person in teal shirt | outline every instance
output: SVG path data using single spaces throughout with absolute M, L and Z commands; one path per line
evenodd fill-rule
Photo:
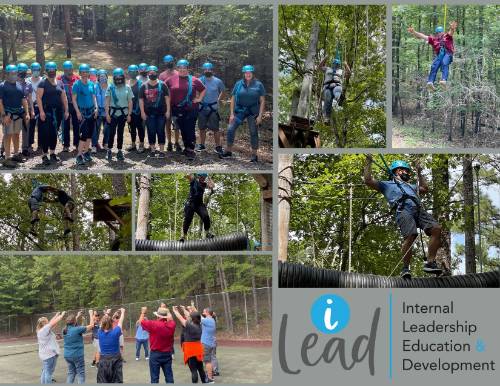
M 72 91 L 72 100 L 79 124 L 79 136 L 78 154 L 76 158 L 76 165 L 81 166 L 92 161 L 90 148 L 93 134 L 98 113 L 98 108 L 96 99 L 95 84 L 89 80 L 89 75 L 90 67 L 86 64 L 80 64 L 79 69 L 80 79 L 73 84 Z
M 115 135 L 117 135 L 117 160 L 124 161 L 123 149 L 123 139 L 125 123 L 130 123 L 133 104 L 133 93 L 131 88 L 125 81 L 125 74 L 123 68 L 115 68 L 113 71 L 113 82 L 108 88 L 106 92 L 106 119 L 109 125 L 109 133 L 107 155 L 108 161 L 112 161 L 112 151 L 114 144 Z

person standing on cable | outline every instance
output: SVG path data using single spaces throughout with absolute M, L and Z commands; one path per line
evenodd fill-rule
M 345 75 L 341 65 L 341 61 L 339 58 L 335 58 L 332 63 L 332 67 L 326 66 L 326 58 L 319 64 L 319 68 L 324 72 L 323 90 L 322 88 L 323 102 L 322 110 L 324 123 L 328 125 L 330 124 L 332 109 L 333 105 L 338 105 L 343 90 L 342 85 L 342 77 Z M 346 74 L 351 71 L 349 67 L 346 62 L 344 65 Z
M 205 191 L 208 187 L 211 195 L 215 185 L 209 177 L 207 173 L 196 173 L 194 174 L 190 174 L 186 176 L 190 183 L 189 195 L 184 208 L 183 235 L 179 241 L 184 242 L 187 237 L 187 234 L 195 213 L 199 215 L 203 223 L 206 234 L 206 238 L 209 239 L 215 236 L 209 232 L 211 224 L 210 219 L 206 205 L 203 200 Z
M 437 34 L 428 36 L 422 33 L 415 31 L 412 26 L 408 26 L 408 32 L 416 38 L 427 41 L 432 47 L 435 55 L 433 60 L 428 78 L 427 85 L 428 89 L 435 90 L 434 83 L 436 80 L 438 70 L 441 68 L 441 79 L 439 83 L 443 86 L 446 86 L 449 72 L 449 66 L 453 60 L 453 54 L 455 50 L 454 45 L 453 37 L 458 25 L 456 21 L 451 22 L 447 33 L 444 32 L 444 28 L 441 26 L 436 27 L 435 32 Z
M 364 171 L 364 181 L 367 186 L 383 194 L 385 198 L 391 207 L 396 212 L 395 219 L 397 224 L 404 239 L 402 246 L 403 259 L 403 268 L 401 272 L 401 277 L 406 278 L 411 278 L 410 265 L 412 254 L 411 248 L 418 235 L 418 228 L 422 229 L 430 238 L 428 246 L 428 256 L 423 268 L 424 272 L 436 274 L 440 274 L 442 271 L 437 265 L 435 260 L 437 252 L 440 246 L 441 227 L 437 222 L 423 207 L 418 194 L 428 194 L 429 188 L 426 181 L 422 175 L 422 171 L 420 165 L 416 165 L 418 185 L 409 183 L 411 176 L 411 169 L 409 165 L 406 161 L 399 160 L 392 162 L 389 169 L 393 180 L 383 181 L 378 181 L 372 177 L 372 167 L 373 159 L 371 155 L 367 154 L 367 161 Z

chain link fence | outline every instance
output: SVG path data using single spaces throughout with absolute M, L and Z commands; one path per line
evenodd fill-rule
M 79 311 L 83 312 L 84 324 L 89 322 L 89 309 L 95 309 L 101 312 L 106 308 L 112 308 L 112 313 L 121 308 L 125 308 L 124 331 L 125 337 L 135 337 L 136 324 L 143 306 L 148 307 L 148 318 L 155 318 L 153 311 L 157 310 L 161 303 L 165 303 L 170 309 L 175 305 L 189 306 L 193 302 L 195 306 L 200 312 L 205 308 L 210 308 L 216 313 L 218 335 L 224 338 L 271 339 L 272 303 L 272 287 L 263 287 L 252 290 L 232 292 L 211 293 L 179 298 L 160 299 L 149 301 L 112 305 L 105 305 L 101 307 L 66 310 L 66 315 L 75 314 Z M 46 317 L 50 320 L 54 316 L 55 312 L 48 313 L 27 315 L 12 315 L 0 316 L 0 338 L 11 338 L 34 337 L 36 333 L 36 325 L 39 317 Z M 64 320 L 53 330 L 59 334 L 64 327 Z M 180 323 L 177 323 L 177 328 L 180 329 Z

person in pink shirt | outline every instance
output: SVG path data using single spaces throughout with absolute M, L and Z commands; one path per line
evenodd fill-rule
M 174 69 L 175 64 L 174 61 L 174 57 L 171 55 L 164 55 L 163 62 L 165 66 L 165 70 L 159 74 L 159 80 L 166 84 L 172 76 L 178 75 L 178 71 Z M 166 137 L 168 142 L 167 149 L 169 152 L 173 151 L 172 134 L 171 135 L 172 127 L 172 119 L 170 118 L 166 120 Z M 182 148 L 179 143 L 180 131 L 174 125 L 174 134 L 175 148 L 176 152 L 182 152 Z
M 407 31 L 417 38 L 425 40 L 432 46 L 435 55 L 428 78 L 427 85 L 428 88 L 434 90 L 434 83 L 436 80 L 438 70 L 441 68 L 441 79 L 439 83 L 444 86 L 446 86 L 449 73 L 449 66 L 452 62 L 455 49 L 454 47 L 453 36 L 457 28 L 457 21 L 451 22 L 447 33 L 444 32 L 444 28 L 441 26 L 436 27 L 435 31 L 435 35 L 428 36 L 422 33 L 415 31 L 411 25 Z

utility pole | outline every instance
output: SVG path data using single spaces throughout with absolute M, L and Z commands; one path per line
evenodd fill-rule
M 348 272 L 351 272 L 352 246 L 352 213 L 353 193 L 353 187 L 352 183 L 350 184 L 349 185 L 349 234 L 348 265 Z

